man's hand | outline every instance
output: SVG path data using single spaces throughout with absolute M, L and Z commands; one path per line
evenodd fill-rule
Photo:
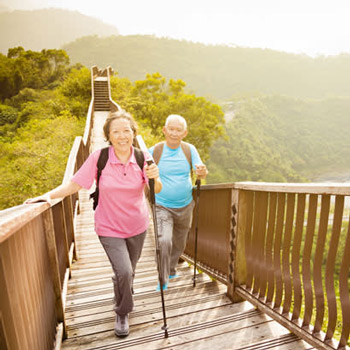
M 205 179 L 208 173 L 208 171 L 205 165 L 203 164 L 195 164 L 196 169 L 195 171 L 198 179 Z

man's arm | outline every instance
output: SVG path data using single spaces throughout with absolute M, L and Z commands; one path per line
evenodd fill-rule
M 205 179 L 208 173 L 208 171 L 205 164 L 203 164 L 203 163 L 198 152 L 198 151 L 195 146 L 192 145 L 192 151 L 191 149 L 192 159 L 192 163 L 195 164 L 195 172 L 198 179 Z

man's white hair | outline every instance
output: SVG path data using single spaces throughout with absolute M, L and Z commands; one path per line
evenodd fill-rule
M 165 126 L 168 126 L 169 123 L 173 121 L 176 121 L 180 123 L 184 126 L 184 130 L 187 130 L 187 123 L 185 119 L 185 118 L 180 115 L 174 114 L 172 114 L 168 116 L 165 123 Z

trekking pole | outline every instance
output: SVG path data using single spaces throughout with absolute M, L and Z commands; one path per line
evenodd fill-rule
M 162 307 L 164 326 L 163 324 L 162 330 L 164 330 L 164 334 L 165 338 L 168 338 L 168 331 L 166 315 L 163 286 L 163 277 L 160 250 L 158 230 L 156 211 L 155 202 L 155 192 L 154 188 L 155 184 L 154 179 L 149 179 L 150 194 L 150 198 L 154 228 L 155 239 L 156 249 L 156 255 L 157 263 L 158 277 L 160 288 Z M 147 151 L 147 148 L 141 136 L 142 135 L 137 135 L 136 138 L 139 146 L 142 151 Z M 150 160 L 146 164 L 151 165 L 154 161 Z
M 196 184 L 197 187 L 196 192 L 196 212 L 195 217 L 196 215 L 195 222 L 195 242 L 194 261 L 194 270 L 193 283 L 193 287 L 196 287 L 196 278 L 197 258 L 197 254 L 198 234 L 198 230 L 199 202 L 200 190 L 201 180 L 199 179 L 197 179 L 195 184 Z

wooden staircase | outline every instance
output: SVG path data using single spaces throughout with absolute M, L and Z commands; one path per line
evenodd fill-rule
M 99 77 L 94 80 L 94 111 L 109 111 L 110 109 L 109 91 L 108 82 L 107 78 L 103 77 Z

